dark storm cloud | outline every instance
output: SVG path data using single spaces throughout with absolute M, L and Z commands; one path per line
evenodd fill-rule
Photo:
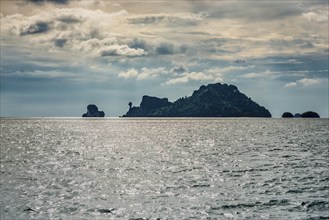
M 159 54 L 163 55 L 172 54 L 174 53 L 174 46 L 171 44 L 163 43 L 159 45 L 155 50 L 156 53 Z
M 236 59 L 238 60 L 234 60 L 233 63 L 238 64 L 245 64 L 246 62 L 246 60 L 240 59 Z
M 201 51 L 212 54 L 235 54 L 241 52 L 243 47 L 244 46 L 241 45 L 250 43 L 250 41 L 246 39 L 240 39 L 220 38 L 210 38 L 212 39 L 203 40 L 198 43 L 199 51 Z
M 185 72 L 188 72 L 188 69 L 182 66 L 174 66 L 174 67 L 170 69 L 170 73 L 179 74 L 181 74 Z
M 70 1 L 68 0 L 27 0 L 27 2 L 30 2 L 36 4 L 42 4 L 47 2 L 57 4 L 66 4 Z
M 33 24 L 31 24 L 21 29 L 20 35 L 25 36 L 23 35 L 37 34 L 44 33 L 48 32 L 49 28 L 49 24 L 45 22 L 37 22 Z
M 182 54 L 187 53 L 188 47 L 185 45 L 175 45 L 171 43 L 164 42 L 157 45 L 156 44 L 154 49 L 155 54 L 162 55 Z
M 161 14 L 156 14 L 152 15 L 140 15 L 129 19 L 130 24 L 144 24 L 148 25 L 153 24 L 164 24 L 178 26 L 176 25 L 186 26 L 190 26 L 197 25 L 202 19 L 203 21 L 203 16 L 200 14 L 179 14 L 175 15 Z
M 140 49 L 147 50 L 148 48 L 148 47 L 145 41 L 141 39 L 136 38 L 134 39 L 129 42 L 128 43 L 129 47 L 136 49 Z
M 67 41 L 67 39 L 56 39 L 54 42 L 54 43 L 56 47 L 60 47 L 60 48 L 64 47 L 64 46 Z

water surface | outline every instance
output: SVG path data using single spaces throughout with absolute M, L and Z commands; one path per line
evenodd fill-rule
M 329 119 L 167 119 L 61 119 L 1 119 L 1 146 L 0 213 L 1 219 L 185 219 L 329 219 Z

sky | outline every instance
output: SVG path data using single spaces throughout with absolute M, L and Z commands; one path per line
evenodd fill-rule
M 321 117 L 328 117 L 329 107 L 329 66 L 329 29 L 328 22 L 329 0 L 300 1 L 258 0 L 221 1 L 193 0 L 115 0 L 1 0 L 1 43 L 0 62 L 1 78 L 0 117 L 79 117 L 86 112 L 87 104 L 96 104 L 109 118 L 125 114 L 129 108 L 128 103 L 132 102 L 134 106 L 139 106 L 143 95 L 166 97 L 171 101 L 190 95 L 201 86 L 217 82 L 236 85 L 240 91 L 270 111 L 273 117 L 281 117 L 283 112 L 302 113 L 310 110 L 319 113 Z

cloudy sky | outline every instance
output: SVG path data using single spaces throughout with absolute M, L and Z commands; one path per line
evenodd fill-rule
M 95 104 L 109 116 L 120 116 L 128 110 L 128 102 L 132 101 L 133 105 L 138 106 L 143 95 L 167 97 L 172 101 L 184 96 L 188 96 L 202 85 L 218 82 L 236 85 L 240 90 L 255 101 L 269 109 L 274 117 L 280 117 L 284 111 L 299 112 L 310 110 L 318 112 L 321 117 L 328 117 L 329 84 L 328 79 L 328 28 L 329 0 L 296 1 L 276 1 L 248 0 L 230 1 L 182 0 L 178 1 L 152 0 L 115 0 L 1 0 L 1 116 L 81 116 L 89 103 Z

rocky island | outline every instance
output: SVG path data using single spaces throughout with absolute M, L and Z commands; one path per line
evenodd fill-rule
M 97 106 L 93 104 L 91 104 L 87 106 L 87 113 L 83 114 L 82 117 L 104 117 L 105 115 L 106 114 L 102 111 L 99 111 Z
M 302 118 L 320 118 L 319 114 L 315 112 L 311 111 L 306 111 L 308 112 L 305 112 L 302 114 L 301 115 Z
M 282 118 L 292 118 L 295 116 L 290 112 L 284 112 L 282 116 Z
M 203 85 L 189 97 L 181 98 L 173 102 L 169 102 L 167 98 L 160 98 L 143 95 L 142 101 L 139 107 L 132 107 L 132 103 L 129 103 L 129 111 L 122 117 L 271 117 L 271 113 L 264 107 L 259 105 L 244 94 L 240 92 L 236 86 L 218 83 L 215 84 Z
M 294 116 L 292 113 L 288 112 L 284 112 L 282 116 L 282 118 L 320 118 L 319 114 L 315 112 L 311 111 L 307 111 L 307 112 L 302 113 L 304 114 L 296 113 Z

